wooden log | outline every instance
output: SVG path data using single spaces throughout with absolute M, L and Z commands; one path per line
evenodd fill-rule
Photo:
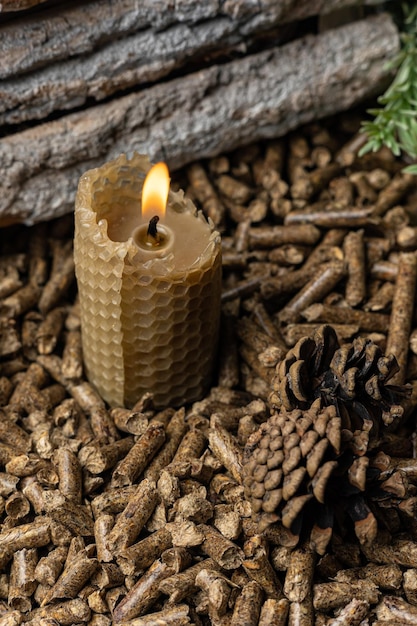
M 67 5 L 55 7 L 49 3 L 35 16 L 22 15 L 2 26 L 0 41 L 0 78 L 10 77 L 71 57 L 83 57 L 117 39 L 130 36 L 141 31 L 148 31 L 148 44 L 154 44 L 146 50 L 146 63 L 155 46 L 156 50 L 162 46 L 156 44 L 158 36 L 164 39 L 167 49 L 167 59 L 175 43 L 174 39 L 182 35 L 188 35 L 191 39 L 200 40 L 202 47 L 208 34 L 215 41 L 216 33 L 213 29 L 217 22 L 229 22 L 225 32 L 236 34 L 233 43 L 246 42 L 246 37 L 256 31 L 269 30 L 278 24 L 303 19 L 312 15 L 331 12 L 345 6 L 358 4 L 355 0 L 263 0 L 261 7 L 252 0 L 227 0 L 221 3 L 216 0 L 207 0 L 203 3 L 192 0 L 183 0 L 177 3 L 167 0 L 114 0 L 110 3 L 105 0 L 78 0 Z M 0 12 L 39 2 L 39 0 L 1 0 Z M 206 21 L 207 35 L 201 35 L 200 24 Z M 178 25 L 185 25 L 188 29 L 181 31 L 174 30 Z M 7 60 L 3 56 L 7 50 Z
M 398 30 L 388 15 L 383 14 L 314 36 L 309 36 L 286 45 L 193 73 L 121 98 L 0 139 L 0 225 L 20 221 L 30 223 L 59 216 L 72 210 L 78 179 L 84 171 L 124 152 L 136 151 L 149 154 L 151 161 L 164 159 L 172 170 L 199 158 L 212 156 L 261 139 L 281 136 L 303 123 L 347 109 L 364 99 L 380 93 L 387 81 L 386 63 L 397 53 L 399 44 Z
M 221 4 L 216 0 L 201 2 L 184 0 L 180 3 L 147 0 L 138 8 L 136 0 L 94 0 L 67 7 L 48 7 L 35 16 L 25 16 L 4 25 L 0 31 L 0 125 L 14 124 L 33 119 L 43 119 L 55 110 L 67 110 L 82 105 L 89 97 L 99 101 L 118 91 L 157 81 L 191 62 L 199 66 L 220 55 L 224 58 L 233 50 L 241 52 L 251 45 L 253 38 L 284 23 L 356 3 L 352 0 L 303 0 L 263 0 L 262 9 L 252 0 L 229 0 Z M 282 40 L 282 35 L 278 29 L 276 40 Z

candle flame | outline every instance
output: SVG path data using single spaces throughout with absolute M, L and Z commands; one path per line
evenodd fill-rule
M 150 169 L 145 179 L 142 192 L 142 216 L 149 219 L 156 215 L 163 219 L 165 214 L 169 190 L 170 179 L 167 165 L 163 162 L 159 162 Z

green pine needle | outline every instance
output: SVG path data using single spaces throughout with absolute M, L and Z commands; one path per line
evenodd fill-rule
M 406 30 L 401 36 L 402 42 L 402 49 L 395 59 L 389 64 L 389 69 L 398 69 L 393 81 L 384 94 L 378 98 L 378 104 L 383 105 L 379 108 L 371 109 L 367 112 L 375 118 L 370 121 L 362 122 L 362 132 L 367 134 L 368 140 L 359 153 L 360 156 L 371 151 L 375 152 L 383 146 L 388 147 L 396 157 L 404 153 L 413 159 L 417 159 L 417 5 L 413 2 L 411 7 L 407 5 L 402 5 L 405 17 L 404 22 Z M 411 165 L 404 170 L 410 173 L 417 173 L 417 165 Z

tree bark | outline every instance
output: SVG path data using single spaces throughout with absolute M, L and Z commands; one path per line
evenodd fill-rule
M 281 136 L 303 123 L 350 108 L 362 99 L 374 96 L 384 88 L 388 78 L 385 62 L 393 58 L 399 47 L 398 31 L 388 15 L 384 14 L 314 36 L 309 36 L 281 47 L 255 54 L 223 65 L 215 66 L 163 83 L 124 97 L 3 138 L 0 142 L 0 219 L 5 223 L 24 221 L 28 224 L 60 215 L 72 210 L 77 182 L 82 172 L 122 153 L 136 151 L 149 154 L 152 161 L 164 159 L 173 170 L 198 158 L 209 157 L 261 139 Z
M 20 18 L 4 25 L 0 32 L 0 125 L 20 123 L 27 120 L 44 118 L 54 111 L 80 107 L 89 97 L 99 101 L 118 91 L 147 83 L 153 83 L 192 62 L 200 67 L 210 58 L 233 51 L 241 51 L 251 43 L 252 38 L 279 25 L 354 4 L 356 0 L 264 0 L 260 3 L 249 0 L 203 1 L 187 0 L 177 3 L 169 3 L 165 0 L 145 0 L 138 5 L 137 0 L 95 0 L 65 8 L 48 7 L 35 16 Z

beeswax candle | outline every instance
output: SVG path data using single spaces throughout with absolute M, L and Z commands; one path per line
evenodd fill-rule
M 199 399 L 209 386 L 216 350 L 220 315 L 221 265 L 220 235 L 182 192 L 168 191 L 163 181 L 157 184 L 156 195 L 169 195 L 166 216 L 159 215 L 150 196 L 151 214 L 145 215 L 141 209 L 141 197 L 145 177 L 151 166 L 147 157 L 136 154 L 129 161 L 124 154 L 99 168 L 88 171 L 80 179 L 76 200 L 74 254 L 80 301 L 84 361 L 87 377 L 109 404 L 131 406 L 146 392 L 153 392 L 156 407 L 181 405 Z

